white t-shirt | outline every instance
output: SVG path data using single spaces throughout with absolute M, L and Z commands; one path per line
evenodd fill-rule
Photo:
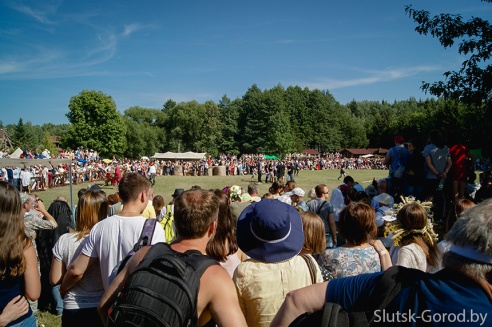
M 141 234 L 146 218 L 140 216 L 130 217 L 123 217 L 118 215 L 114 215 L 96 224 L 93 228 L 83 244 L 82 254 L 94 258 L 99 258 L 101 275 L 105 291 L 116 275 L 118 265 L 134 247 L 134 245 L 138 240 Z M 156 224 L 151 244 L 161 242 L 165 242 L 164 230 L 160 224 Z
M 99 264 L 99 261 L 94 264 L 89 266 L 82 279 L 72 288 L 68 291 L 63 301 L 64 309 L 76 309 L 93 308 L 97 306 L 104 292 Z M 61 236 L 53 248 L 53 256 L 57 261 L 62 262 L 65 267 L 69 267 L 72 262 L 80 253 L 82 249 L 82 244 L 85 238 L 77 239 L 77 233 L 66 233 Z

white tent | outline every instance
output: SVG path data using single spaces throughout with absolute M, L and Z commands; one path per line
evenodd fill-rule
M 150 158 L 152 159 L 169 160 L 201 160 L 205 159 L 205 157 L 206 153 L 201 153 L 189 152 L 181 153 L 168 152 L 164 153 L 156 153 Z
M 23 151 L 19 148 L 17 148 L 10 156 L 10 158 L 20 158 L 20 154 L 21 155 Z

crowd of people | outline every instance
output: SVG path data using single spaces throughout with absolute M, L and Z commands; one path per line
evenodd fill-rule
M 125 322 L 134 325 L 145 325 L 156 320 L 166 321 L 171 325 L 187 324 L 205 326 L 288 326 L 323 309 L 327 302 L 337 303 L 344 311 L 361 310 L 383 323 L 397 322 L 415 326 L 425 325 L 448 326 L 467 314 L 467 324 L 491 325 L 492 299 L 492 180 L 489 171 L 482 172 L 480 190 L 468 188 L 473 178 L 469 163 L 476 160 L 464 145 L 445 146 L 439 134 L 432 131 L 429 144 L 421 149 L 399 136 L 385 158 L 358 160 L 333 154 L 314 159 L 289 158 L 284 160 L 266 159 L 261 155 L 226 156 L 202 161 L 204 168 L 234 163 L 228 174 L 249 174 L 254 176 L 248 186 L 229 185 L 206 191 L 198 185 L 174 191 L 171 203 L 164 203 L 164 194 L 155 194 L 152 183 L 157 175 L 167 175 L 168 163 L 155 161 L 112 161 L 88 160 L 89 151 L 83 150 L 73 158 L 87 161 L 60 167 L 79 179 L 85 165 L 102 168 L 99 181 L 117 186 L 118 192 L 107 194 L 96 184 L 79 190 L 77 207 L 70 209 L 62 196 L 47 208 L 33 190 L 6 178 L 0 185 L 0 326 L 36 326 L 36 312 L 49 308 L 62 317 L 62 326 L 101 326 Z M 343 183 L 331 190 L 322 181 L 308 190 L 301 189 L 294 180 L 302 169 L 339 169 Z M 371 166 L 372 170 L 389 166 L 389 175 L 364 187 L 347 174 L 347 170 Z M 181 278 L 196 296 L 190 308 L 184 304 L 174 283 Z M 400 283 L 400 290 L 381 309 L 380 298 L 392 284 L 380 280 Z M 433 229 L 445 223 L 448 234 L 441 240 Z M 403 312 L 416 313 L 418 321 L 400 320 Z M 260 192 L 259 182 L 268 183 L 268 191 Z M 90 180 L 85 171 L 78 181 Z M 181 275 L 175 275 L 174 266 L 180 267 Z

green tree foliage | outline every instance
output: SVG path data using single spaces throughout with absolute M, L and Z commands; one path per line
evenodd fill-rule
M 84 90 L 78 95 L 71 98 L 69 104 L 69 111 L 66 115 L 71 124 L 69 129 L 62 140 L 64 147 L 76 148 L 79 146 L 86 148 L 91 148 L 99 152 L 101 156 L 122 155 L 125 151 L 126 146 L 125 135 L 125 127 L 122 117 L 117 110 L 116 105 L 111 96 L 106 95 L 99 91 L 94 91 Z
M 17 125 L 15 127 L 14 132 L 10 135 L 12 135 L 12 140 L 15 146 L 16 147 L 20 148 L 23 150 L 33 147 L 33 137 L 29 127 L 25 125 L 22 118 L 20 118 Z
M 45 149 L 49 150 L 52 155 L 56 155 L 58 153 L 57 148 L 57 146 L 53 143 L 51 139 L 51 135 L 49 131 L 47 129 L 45 132 L 44 130 L 43 139 L 41 145 L 42 149 Z M 41 150 L 41 151 L 42 152 L 44 150 Z
M 197 101 L 186 102 L 180 103 L 175 106 L 164 110 L 167 116 L 166 121 L 166 125 L 168 144 L 168 150 L 177 151 L 179 143 L 181 152 L 191 151 L 206 152 L 211 155 L 217 155 L 219 151 L 217 146 L 222 135 L 221 111 L 218 105 L 210 101 L 200 105 Z
M 405 12 L 419 25 L 414 29 L 419 33 L 425 35 L 429 34 L 438 39 L 445 48 L 452 47 L 457 41 L 459 53 L 467 58 L 463 63 L 459 71 L 448 71 L 444 73 L 446 80 L 432 83 L 423 82 L 422 89 L 434 95 L 448 99 L 453 99 L 478 106 L 486 104 L 490 113 L 492 110 L 492 66 L 490 62 L 492 51 L 492 25 L 486 20 L 477 17 L 473 17 L 467 21 L 460 15 L 442 14 L 431 17 L 428 11 L 415 9 L 408 5 Z M 490 3 L 490 0 L 482 0 Z

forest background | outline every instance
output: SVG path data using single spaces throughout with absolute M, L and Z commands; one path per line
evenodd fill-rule
M 394 135 L 403 135 L 406 140 L 413 139 L 422 146 L 426 144 L 429 130 L 437 129 L 442 132 L 449 145 L 460 141 L 474 150 L 481 148 L 486 155 L 490 155 L 490 132 L 492 124 L 484 107 L 457 101 L 431 98 L 423 100 L 411 99 L 391 103 L 384 101 L 353 101 L 347 104 L 341 104 L 327 91 L 304 89 L 297 86 L 284 87 L 280 85 L 263 91 L 253 84 L 241 98 L 231 100 L 225 94 L 219 103 L 211 101 L 200 103 L 193 101 L 178 103 L 168 99 L 161 109 L 132 107 L 120 114 L 112 97 L 99 91 L 85 90 L 70 99 L 67 116 L 71 124 L 55 125 L 51 123 L 33 125 L 20 118 L 18 124 L 1 125 L 10 135 L 16 147 L 47 149 L 56 154 L 56 147 L 49 136 L 60 136 L 60 146 L 65 149 L 87 148 L 96 150 L 104 157 L 124 157 L 133 159 L 152 155 L 156 152 L 175 151 L 190 151 L 205 152 L 213 157 L 219 154 L 263 153 L 279 155 L 300 152 L 308 147 L 323 152 L 334 152 L 346 148 L 391 148 Z

